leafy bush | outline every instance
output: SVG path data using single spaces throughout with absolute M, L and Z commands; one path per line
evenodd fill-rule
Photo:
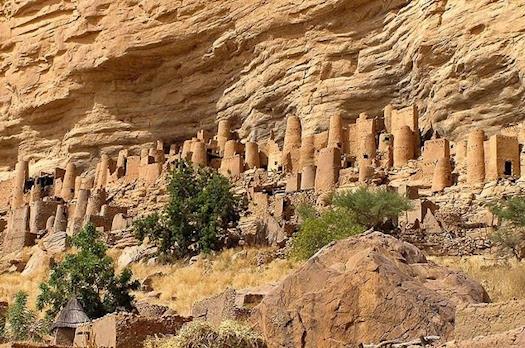
M 489 208 L 494 215 L 501 219 L 504 225 L 497 229 L 491 238 L 495 243 L 508 250 L 519 260 L 525 259 L 525 197 L 518 196 L 489 205 Z
M 161 215 L 153 214 L 135 222 L 134 227 L 135 233 L 141 240 L 148 237 L 158 246 L 161 255 L 168 258 L 175 257 L 182 257 L 210 251 L 222 249 L 228 228 L 239 220 L 239 214 L 242 207 L 240 199 L 231 192 L 231 185 L 227 178 L 209 168 L 196 168 L 186 162 L 180 161 L 171 174 L 169 186 L 170 202 Z
M 158 246 L 163 250 L 168 247 L 171 242 L 169 238 L 163 238 L 165 233 L 167 235 L 167 229 L 161 225 L 161 219 L 159 214 L 155 212 L 142 218 L 133 221 L 133 228 L 135 236 L 141 240 L 143 240 L 147 237 L 156 241 Z
M 494 232 L 491 236 L 491 239 L 495 244 L 512 253 L 515 258 L 520 261 L 525 258 L 525 238 L 523 230 L 517 228 L 501 227 Z
M 314 206 L 311 205 L 307 203 L 300 203 L 296 209 L 297 214 L 301 220 L 314 219 L 318 217 L 318 213 Z
M 106 255 L 107 247 L 99 238 L 99 234 L 92 224 L 88 224 L 82 230 L 72 237 L 71 243 L 76 249 L 76 253 L 67 255 L 64 260 L 53 268 L 47 282 L 40 284 L 40 293 L 37 299 L 37 306 L 39 310 L 46 308 L 49 316 L 54 317 L 58 312 L 71 298 L 76 297 L 83 307 L 87 315 L 92 319 L 98 318 L 108 313 L 114 312 L 119 308 L 132 309 L 133 298 L 129 292 L 138 288 L 138 281 L 132 281 L 132 274 L 129 269 L 125 269 L 117 276 L 114 270 L 113 263 L 110 257 Z
M 183 326 L 178 335 L 174 337 L 168 338 L 150 339 L 145 344 L 145 348 L 195 348 L 199 347 L 214 348 L 228 348 L 232 347 L 239 348 L 264 348 L 266 345 L 261 337 L 248 326 L 232 321 L 225 321 L 216 329 L 208 323 L 203 321 L 193 321 Z
M 399 195 L 398 193 L 389 191 L 385 189 L 370 190 L 367 188 L 363 187 L 353 192 L 347 191 L 334 195 L 332 202 L 333 205 L 347 210 L 349 217 L 354 223 L 367 228 L 383 229 L 384 223 L 398 218 L 401 213 L 411 209 L 411 204 L 409 200 Z
M 498 202 L 489 206 L 491 212 L 502 220 L 510 222 L 514 226 L 521 227 L 525 227 L 525 197 L 520 196 L 516 196 L 506 200 Z
M 363 227 L 354 223 L 346 210 L 340 208 L 332 209 L 322 213 L 318 217 L 313 208 L 304 206 L 297 210 L 303 222 L 298 233 L 293 239 L 292 244 L 291 256 L 296 259 L 301 260 L 306 260 L 312 256 L 323 247 L 333 241 L 343 239 L 353 235 L 356 235 L 364 231 Z
M 21 291 L 16 294 L 14 302 L 9 307 L 7 313 L 6 322 L 7 322 L 5 335 L 11 340 L 20 341 L 24 340 L 31 341 L 41 341 L 47 332 L 47 325 L 44 321 L 38 320 L 35 313 L 27 307 L 27 301 L 28 297 L 27 293 Z
M 319 214 L 312 206 L 299 206 L 297 210 L 302 222 L 299 232 L 293 239 L 292 244 L 291 256 L 302 261 L 312 256 L 321 248 L 333 241 L 343 239 L 364 232 L 367 228 L 386 229 L 386 223 L 397 218 L 399 214 L 411 208 L 410 201 L 394 192 L 390 192 L 383 189 L 372 191 L 365 188 L 360 188 L 356 191 L 339 193 L 332 197 L 332 208 Z

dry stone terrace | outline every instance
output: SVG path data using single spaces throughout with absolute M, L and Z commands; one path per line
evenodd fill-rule
M 356 187 L 360 185 L 387 186 L 415 201 L 415 209 L 401 219 L 404 231 L 412 229 L 444 232 L 446 222 L 439 219 L 439 208 L 459 188 L 464 192 L 478 191 L 493 182 L 510 181 L 513 187 L 521 187 L 520 179 L 524 162 L 525 127 L 521 125 L 508 126 L 499 133 L 488 136 L 481 130 L 472 130 L 467 139 L 452 143 L 434 131 L 430 139 L 419 132 L 417 107 L 413 105 L 397 110 L 388 104 L 381 115 L 373 117 L 363 113 L 352 123 L 347 123 L 341 114 L 330 117 L 328 130 L 308 135 L 302 130 L 300 117 L 289 115 L 282 145 L 271 135 L 266 139 L 258 139 L 254 134 L 248 139 L 241 139 L 229 120 L 219 120 L 215 137 L 203 129 L 192 138 L 176 144 L 166 144 L 159 139 L 154 146 L 146 146 L 136 153 L 130 150 L 121 150 L 115 159 L 103 153 L 94 170 L 81 170 L 72 160 L 63 168 L 55 168 L 30 178 L 30 163 L 22 158 L 16 165 L 8 180 L 1 183 L 0 202 L 8 202 L 3 223 L 3 254 L 9 254 L 57 233 L 72 234 L 87 222 L 93 223 L 100 231 L 108 232 L 126 230 L 137 213 L 135 204 L 120 204 L 119 193 L 131 191 L 154 191 L 158 197 L 160 191 L 152 189 L 178 160 L 191 161 L 194 166 L 211 167 L 231 179 L 242 193 L 248 194 L 251 202 L 250 215 L 262 215 L 263 232 L 246 216 L 241 221 L 241 230 L 251 236 L 247 240 L 261 240 L 260 234 L 266 234 L 265 240 L 271 244 L 281 244 L 294 232 L 293 206 L 294 196 L 307 194 L 309 202 L 319 202 L 318 198 L 334 190 Z M 487 216 L 480 216 L 480 208 L 473 214 L 482 226 L 491 226 Z M 286 204 L 293 212 L 282 215 Z M 521 191 L 511 190 L 512 195 Z

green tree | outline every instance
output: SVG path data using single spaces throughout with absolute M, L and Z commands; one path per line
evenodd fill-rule
M 409 200 L 401 196 L 396 192 L 389 191 L 386 189 L 371 190 L 365 187 L 361 187 L 355 191 L 347 191 L 334 195 L 332 202 L 333 205 L 344 209 L 348 212 L 350 219 L 355 223 L 361 226 L 383 230 L 386 223 L 390 222 L 398 218 L 400 214 L 411 209 L 411 204 Z
M 135 222 L 134 229 L 138 238 L 142 240 L 147 237 L 157 245 L 162 256 L 167 258 L 180 257 L 221 249 L 224 245 L 227 234 L 227 229 L 238 221 L 242 207 L 242 201 L 232 193 L 232 188 L 229 180 L 210 168 L 196 168 L 189 163 L 180 161 L 171 173 L 168 189 L 171 198 L 168 205 L 161 214 L 155 213 Z
M 372 190 L 365 188 L 359 188 L 358 190 L 339 193 L 332 197 L 332 207 L 320 213 L 310 206 L 300 205 L 297 210 L 302 222 L 299 231 L 292 240 L 291 256 L 297 259 L 307 259 L 312 256 L 320 249 L 331 242 L 359 234 L 370 228 L 385 230 L 392 226 L 392 220 L 397 219 L 401 213 L 411 208 L 410 201 L 396 193 L 384 189 Z
M 47 325 L 42 321 L 37 319 L 35 312 L 34 312 L 27 307 L 28 294 L 20 290 L 15 296 L 14 302 L 8 308 L 6 319 L 7 325 L 6 336 L 10 339 L 20 341 L 24 340 L 33 341 L 41 341 L 46 333 L 47 331 Z
M 339 240 L 362 233 L 364 229 L 363 227 L 354 223 L 350 218 L 349 214 L 345 209 L 339 208 L 330 209 L 318 215 L 312 206 L 302 206 L 297 210 L 302 221 L 299 231 L 293 238 L 292 243 L 291 256 L 296 259 L 301 260 L 305 260 L 311 257 L 319 250 L 333 241 Z
M 132 272 L 128 269 L 124 269 L 120 275 L 116 275 L 111 258 L 106 255 L 107 247 L 100 239 L 99 233 L 92 224 L 88 224 L 82 230 L 72 237 L 71 243 L 76 249 L 75 253 L 67 255 L 64 260 L 53 268 L 48 280 L 40 285 L 40 293 L 37 299 L 37 306 L 39 310 L 46 308 L 48 315 L 54 317 L 63 306 L 73 297 L 77 298 L 90 318 L 94 319 L 115 311 L 119 308 L 132 309 L 133 296 L 129 292 L 138 288 L 138 282 L 132 280 Z
M 494 204 L 490 204 L 489 207 L 492 213 L 502 221 L 503 225 L 498 228 L 492 236 L 492 239 L 495 243 L 508 250 L 519 260 L 525 259 L 525 197 L 521 196 L 517 196 L 509 199 L 500 201 Z

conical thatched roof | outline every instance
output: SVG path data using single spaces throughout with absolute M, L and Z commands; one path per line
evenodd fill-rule
M 75 298 L 70 299 L 64 308 L 62 308 L 56 318 L 54 323 L 52 327 L 53 330 L 57 328 L 76 328 L 82 324 L 90 321 L 89 317 L 87 316 L 78 300 Z

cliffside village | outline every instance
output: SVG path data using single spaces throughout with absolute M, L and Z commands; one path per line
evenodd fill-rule
M 182 143 L 167 144 L 160 140 L 152 147 L 144 147 L 138 154 L 124 148 L 115 159 L 103 154 L 94 171 L 81 172 L 75 163 L 70 161 L 65 168 L 57 168 L 29 177 L 29 161 L 21 160 L 17 163 L 11 179 L 0 183 L 0 201 L 9 202 L 8 210 L 2 221 L 3 238 L 2 251 L 4 256 L 40 242 L 49 252 L 64 251 L 67 237 L 89 222 L 108 235 L 129 230 L 136 211 L 130 212 L 141 203 L 123 204 L 118 198 L 124 188 L 129 186 L 154 187 L 162 177 L 180 158 L 191 162 L 193 166 L 212 167 L 231 179 L 249 198 L 251 212 L 240 222 L 246 243 L 284 245 L 295 230 L 293 203 L 299 193 L 319 205 L 326 193 L 362 185 L 386 186 L 413 200 L 414 208 L 402 220 L 403 228 L 421 231 L 421 226 L 452 232 L 439 217 L 440 198 L 452 192 L 456 197 L 499 185 L 498 180 L 504 180 L 509 186 L 524 189 L 518 182 L 522 172 L 522 148 L 525 143 L 525 129 L 521 125 L 504 128 L 500 133 L 487 137 L 481 129 L 473 130 L 466 138 L 453 143 L 436 135 L 431 139 L 423 140 L 418 125 L 418 110 L 414 105 L 399 110 L 387 105 L 381 118 L 362 114 L 351 124 L 338 115 L 331 116 L 327 131 L 311 135 L 302 134 L 301 119 L 289 115 L 282 147 L 274 138 L 241 140 L 228 120 L 220 120 L 215 136 L 204 130 Z M 85 336 L 75 336 L 75 330 L 64 326 L 57 337 L 58 343 L 70 343 Z M 482 212 L 473 223 L 478 227 L 485 227 L 495 223 Z M 486 240 L 474 242 L 474 248 L 491 247 Z M 108 325 L 90 325 L 90 330 L 107 330 Z M 186 320 L 180 317 L 169 324 L 179 326 Z M 111 317 L 112 323 L 109 327 L 119 327 L 117 317 Z M 159 332 L 160 324 L 149 325 Z M 84 326 L 79 332 L 87 332 Z
M 9 199 L 10 208 L 2 227 L 4 231 L 3 253 L 7 254 L 31 245 L 39 238 L 47 234 L 65 232 L 71 234 L 88 221 L 106 232 L 125 228 L 127 208 L 107 203 L 107 189 L 116 183 L 138 181 L 151 186 L 176 160 L 185 159 L 197 166 L 208 166 L 233 179 L 238 179 L 247 171 L 266 171 L 285 175 L 285 192 L 292 192 L 313 190 L 317 195 L 354 184 L 389 185 L 403 169 L 412 168 L 396 189 L 402 190 L 412 198 L 416 198 L 418 189 L 439 192 L 454 185 L 471 187 L 506 177 L 521 178 L 521 148 L 525 141 L 525 130 L 518 126 L 507 128 L 487 139 L 482 130 L 472 130 L 467 139 L 451 144 L 445 137 L 422 141 L 418 127 L 418 109 L 414 106 L 398 110 L 387 105 L 382 118 L 372 118 L 362 113 L 355 123 L 348 124 L 338 115 L 331 117 L 328 131 L 312 135 L 302 135 L 300 118 L 289 116 L 282 148 L 272 137 L 263 141 L 252 139 L 242 143 L 232 130 L 228 120 L 219 121 L 217 134 L 212 136 L 204 130 L 181 144 L 165 144 L 158 140 L 155 147 L 143 148 L 140 154 L 132 154 L 125 150 L 120 151 L 118 158 L 113 159 L 103 154 L 96 168 L 94 176 L 79 172 L 72 161 L 64 168 L 58 168 L 29 178 L 29 161 L 20 160 L 16 165 L 12 180 L 1 182 L 3 201 Z M 254 180 L 251 195 L 258 191 Z

